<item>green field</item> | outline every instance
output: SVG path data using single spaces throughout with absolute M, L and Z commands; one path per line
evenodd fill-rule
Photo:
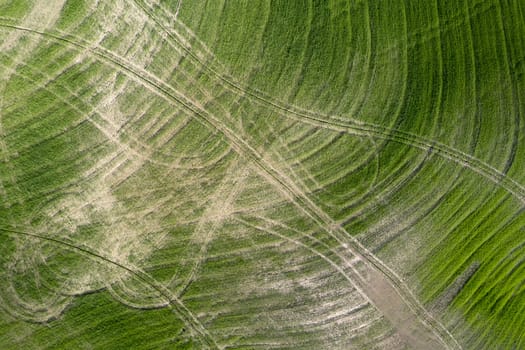
M 517 0 L 0 0 L 0 349 L 525 349 L 525 1 Z

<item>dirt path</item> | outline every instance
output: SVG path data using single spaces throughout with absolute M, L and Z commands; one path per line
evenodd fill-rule
M 441 348 L 461 348 L 449 332 L 425 310 L 401 279 L 389 268 L 338 225 L 323 211 L 292 181 L 276 166 L 259 154 L 255 149 L 215 116 L 204 110 L 200 103 L 193 101 L 165 82 L 148 72 L 136 67 L 122 58 L 106 50 L 51 33 L 43 32 L 6 23 L 2 21 L 0 25 L 6 27 L 46 36 L 68 45 L 89 51 L 101 60 L 107 62 L 155 94 L 178 107 L 183 107 L 205 125 L 222 133 L 235 151 L 243 157 L 251 161 L 258 173 L 270 183 L 286 198 L 305 214 L 314 220 L 331 237 L 335 239 L 353 255 L 359 258 L 366 267 L 365 278 L 355 280 L 356 284 L 362 284 L 361 288 L 363 292 L 384 315 L 394 323 L 394 327 L 404 334 L 406 342 L 416 348 L 423 344 L 442 344 Z M 383 288 L 383 292 L 377 294 L 376 287 L 390 285 L 390 288 Z
M 374 304 L 394 326 L 401 337 L 414 349 L 424 349 L 429 350 L 433 349 L 454 348 L 460 348 L 459 344 L 449 343 L 444 343 L 445 340 L 427 324 L 421 324 L 418 318 L 418 311 L 412 309 L 409 302 L 403 299 L 404 298 L 387 278 L 376 269 L 366 266 L 362 272 L 365 281 L 360 281 L 364 291 Z M 428 331 L 431 330 L 433 334 Z
M 359 271 L 356 266 L 356 262 L 363 262 L 358 258 L 349 259 L 341 254 L 337 250 L 330 249 L 331 253 L 340 258 L 344 261 L 344 265 L 340 265 L 314 247 L 312 247 L 298 240 L 288 237 L 266 227 L 256 225 L 252 224 L 241 218 L 237 217 L 234 219 L 244 225 L 281 238 L 300 246 L 310 251 L 325 261 L 348 280 L 365 299 L 379 310 L 386 319 L 390 321 L 402 339 L 414 349 L 423 349 L 427 350 L 448 348 L 447 344 L 443 343 L 442 339 L 428 326 L 421 327 L 420 321 L 417 316 L 404 299 L 390 283 L 384 277 L 379 271 L 372 269 L 367 265 L 361 265 Z M 311 240 L 316 241 L 316 245 L 322 243 L 317 241 L 314 237 L 308 236 Z

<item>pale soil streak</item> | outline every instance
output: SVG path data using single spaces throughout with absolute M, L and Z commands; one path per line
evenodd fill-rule
M 420 327 L 421 333 L 429 336 L 422 342 L 433 341 L 437 347 L 438 343 L 447 344 L 452 348 L 460 348 L 448 331 L 438 322 L 431 317 L 400 278 L 342 228 L 334 223 L 329 216 L 325 213 L 284 174 L 244 140 L 238 138 L 235 132 L 215 117 L 204 110 L 198 102 L 194 102 L 151 74 L 135 67 L 121 58 L 105 50 L 91 49 L 95 55 L 115 65 L 119 69 L 142 84 L 155 94 L 178 106 L 182 105 L 204 124 L 209 126 L 221 132 L 229 141 L 233 149 L 246 158 L 251 160 L 260 174 L 276 187 L 279 191 L 302 211 L 325 229 L 328 234 L 342 244 L 348 242 L 348 250 L 360 257 L 375 278 L 380 278 L 388 284 L 392 283 L 391 288 L 385 288 L 381 295 L 370 291 L 370 295 L 379 298 L 373 302 L 380 309 L 385 305 L 385 312 L 390 312 L 391 299 L 398 301 L 407 307 L 396 311 L 402 312 L 403 322 L 411 321 L 415 328 Z M 64 38 L 51 33 L 45 33 L 9 24 L 0 24 L 3 26 L 47 36 L 80 48 L 86 48 L 85 44 L 75 42 L 68 38 Z M 356 281 L 368 289 L 374 289 L 374 285 L 366 279 Z M 399 315 L 386 313 L 385 316 L 395 322 L 399 322 Z M 407 337 L 406 341 L 412 341 L 413 337 Z M 416 348 L 421 343 L 415 343 Z
M 193 240 L 201 247 L 194 265 L 191 270 L 187 279 L 181 284 L 180 288 L 179 297 L 183 295 L 186 290 L 195 279 L 206 257 L 208 246 L 212 239 L 213 235 L 223 222 L 231 216 L 234 210 L 234 202 L 237 197 L 242 191 L 249 171 L 247 167 L 239 164 L 241 160 L 237 159 L 233 160 L 217 189 L 209 198 L 209 205 L 205 210 L 198 222 L 195 230 L 193 234 Z
M 281 234 L 266 227 L 257 226 L 235 216 L 235 220 L 247 226 L 276 236 L 300 246 L 301 246 L 317 255 L 328 263 L 347 279 L 365 299 L 369 303 L 375 306 L 382 314 L 386 319 L 390 321 L 404 341 L 411 345 L 415 349 L 442 349 L 444 344 L 437 339 L 428 336 L 427 330 L 423 329 L 412 319 L 414 311 L 403 300 L 398 297 L 391 298 L 392 295 L 397 295 L 398 293 L 384 277 L 381 273 L 375 270 L 361 266 L 362 271 L 358 271 L 354 264 L 364 261 L 353 259 L 349 261 L 339 253 L 333 250 L 332 251 L 345 262 L 344 268 L 322 253 L 300 241 Z
M 181 6 L 182 2 L 182 0 L 178 0 L 180 1 L 178 2 L 176 11 L 174 15 L 174 19 L 177 19 Z
M 237 216 L 232 219 L 247 227 L 250 227 L 259 231 L 264 232 L 277 237 L 301 247 L 311 252 L 319 257 L 326 262 L 342 275 L 359 293 L 364 299 L 366 304 L 375 305 L 362 288 L 361 283 L 357 283 L 362 277 L 351 262 L 350 264 L 345 257 L 337 253 L 334 254 L 341 258 L 345 263 L 344 267 L 333 261 L 331 258 L 320 252 L 315 248 L 313 248 L 299 240 L 289 237 L 269 228 L 270 227 L 255 225 Z M 315 241 L 317 239 L 304 233 L 302 236 L 306 236 Z M 272 222 L 272 219 L 267 222 Z M 383 311 L 380 308 L 379 311 Z

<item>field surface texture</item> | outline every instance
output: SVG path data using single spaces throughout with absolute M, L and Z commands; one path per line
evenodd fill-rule
M 0 349 L 525 349 L 525 0 L 0 0 Z

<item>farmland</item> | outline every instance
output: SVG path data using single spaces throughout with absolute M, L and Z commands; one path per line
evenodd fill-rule
M 269 1 L 109 0 L 0 0 L 0 349 L 525 349 L 525 103 L 525 2 L 518 0 L 385 0 Z

